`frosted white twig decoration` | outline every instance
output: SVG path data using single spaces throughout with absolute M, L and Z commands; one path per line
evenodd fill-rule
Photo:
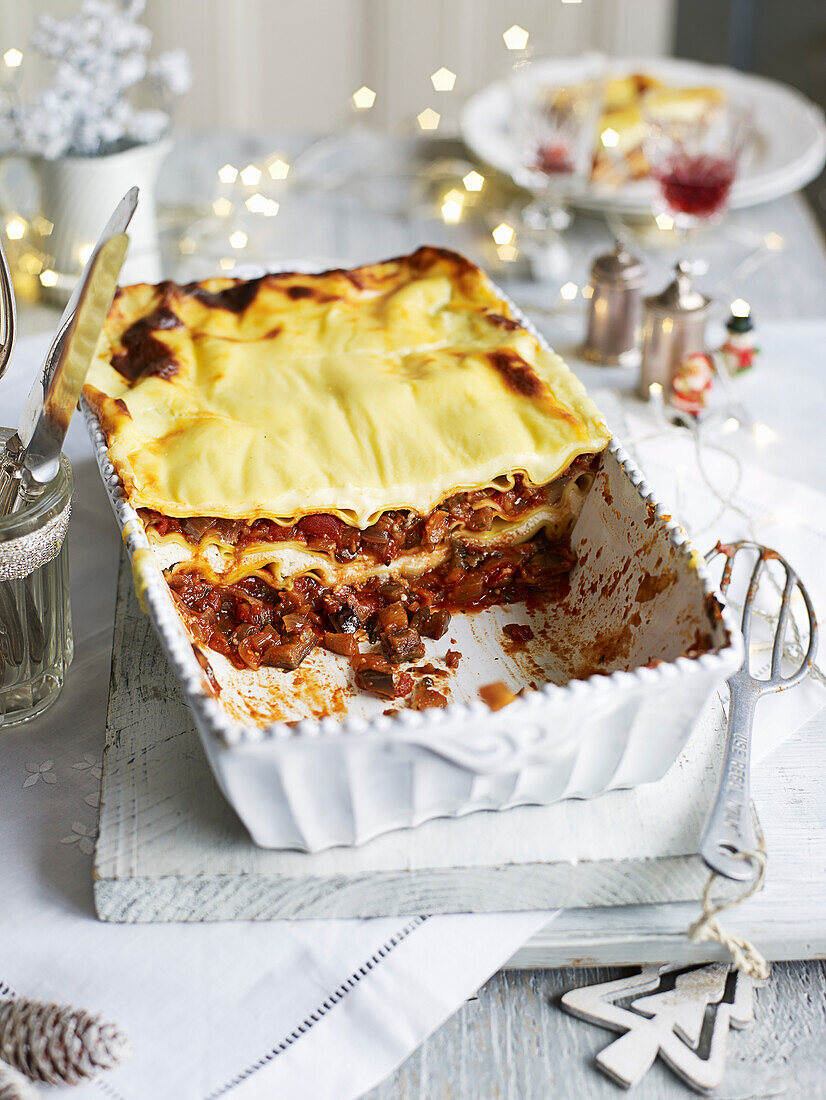
M 143 11 L 146 0 L 83 0 L 79 13 L 61 21 L 48 14 L 40 14 L 31 45 L 55 64 L 55 81 L 25 104 L 18 99 L 16 84 L 6 87 L 6 103 L 0 110 L 0 120 L 15 151 L 41 155 L 49 160 L 65 155 L 95 156 L 159 140 L 169 127 L 172 98 L 189 90 L 191 79 L 187 54 L 182 48 L 170 51 L 150 61 L 147 56 L 152 37 L 150 30 L 136 21 Z M 152 91 L 159 106 L 139 107 L 130 100 L 130 92 L 140 84 Z

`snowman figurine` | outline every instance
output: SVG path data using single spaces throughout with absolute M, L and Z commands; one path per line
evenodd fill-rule
M 739 299 L 731 303 L 731 315 L 726 323 L 727 337 L 720 350 L 726 370 L 732 376 L 748 370 L 752 367 L 759 350 L 755 345 L 754 326 L 750 316 L 750 308 L 747 302 Z

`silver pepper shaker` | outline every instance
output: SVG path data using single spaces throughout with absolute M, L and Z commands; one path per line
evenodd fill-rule
M 683 361 L 692 354 L 705 352 L 705 329 L 711 301 L 694 287 L 691 280 L 690 265 L 684 261 L 676 264 L 674 280 L 659 294 L 645 299 L 645 313 L 643 347 L 639 394 L 646 401 L 649 397 L 651 384 L 659 384 L 667 395 L 671 393 L 674 374 Z
M 599 256 L 594 260 L 591 271 L 592 293 L 586 339 L 582 354 L 585 359 L 601 365 L 636 366 L 640 361 L 640 352 L 642 312 L 642 287 L 646 272 L 644 264 L 629 253 L 622 242 L 618 240 L 612 252 Z

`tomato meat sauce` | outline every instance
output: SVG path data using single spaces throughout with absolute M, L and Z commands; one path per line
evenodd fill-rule
M 238 669 L 266 666 L 294 671 L 317 645 L 350 659 L 359 687 L 388 698 L 412 695 L 414 681 L 401 667 L 425 656 L 424 638 L 441 639 L 449 628 L 451 612 L 478 610 L 492 605 L 525 602 L 531 607 L 563 595 L 575 559 L 567 543 L 550 543 L 543 533 L 526 543 L 498 550 L 477 551 L 455 541 L 448 561 L 414 578 L 373 578 L 360 585 L 327 587 L 312 575 L 298 576 L 289 589 L 278 588 L 256 575 L 231 584 L 219 584 L 191 566 L 166 574 L 174 599 L 195 640 L 226 657 Z M 442 706 L 439 694 L 429 684 L 412 698 L 415 707 Z

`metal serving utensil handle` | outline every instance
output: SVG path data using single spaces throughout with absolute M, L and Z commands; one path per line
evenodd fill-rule
M 730 694 L 726 753 L 722 780 L 701 838 L 700 854 L 711 870 L 734 881 L 749 882 L 760 872 L 748 855 L 755 852 L 756 837 L 751 813 L 749 776 L 753 719 L 757 700 L 763 694 L 789 689 L 802 681 L 813 666 L 817 650 L 818 630 L 811 597 L 796 573 L 785 559 L 775 551 L 750 540 L 742 540 L 731 544 L 718 543 L 705 557 L 710 562 L 720 553 L 726 558 L 719 590 L 725 598 L 731 581 L 735 558 L 740 551 L 757 554 L 744 600 L 741 623 L 744 645 L 743 666 L 728 679 Z M 778 562 L 785 572 L 781 603 L 773 638 L 770 673 L 767 677 L 752 676 L 749 666 L 751 627 L 761 577 L 768 561 Z M 791 599 L 796 590 L 802 599 L 808 620 L 809 642 L 795 670 L 789 674 L 782 673 L 785 638 L 791 615 Z
M 128 241 L 125 233 L 138 202 L 138 187 L 133 187 L 125 194 L 107 223 L 73 291 L 42 369 L 35 380 L 19 419 L 17 432 L 11 435 L 0 452 L 0 515 L 8 514 L 32 502 L 57 475 L 64 438 L 114 294 Z M 0 301 L 3 297 L 3 266 L 0 262 Z M 2 375 L 4 350 L 0 347 L 0 371 Z
M 745 882 L 755 877 L 756 869 L 752 862 L 734 854 L 753 852 L 756 841 L 750 801 L 750 764 L 753 717 L 759 693 L 751 682 L 737 672 L 729 680 L 730 694 L 725 761 L 719 788 L 701 840 L 700 855 L 712 871 L 727 878 Z
M 16 332 L 16 302 L 9 265 L 1 243 L 0 246 L 0 318 L 2 322 L 2 343 L 0 347 L 0 378 L 7 371 L 15 344 Z

